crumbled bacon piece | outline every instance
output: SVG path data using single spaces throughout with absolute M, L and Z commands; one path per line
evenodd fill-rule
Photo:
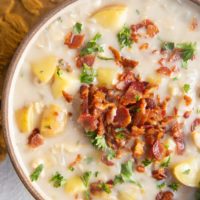
M 40 130 L 36 128 L 36 129 L 33 130 L 31 134 L 28 138 L 28 145 L 33 148 L 36 148 L 40 146 L 44 143 L 44 139 L 42 135 L 40 134 Z
M 198 27 L 198 21 L 196 17 L 193 17 L 190 25 L 190 29 L 191 31 L 195 31 Z
M 95 55 L 87 55 L 83 56 L 78 56 L 76 60 L 76 66 L 79 68 L 83 67 L 84 65 L 85 64 L 91 67 L 92 67 L 95 61 Z
M 145 167 L 141 165 L 140 165 L 136 166 L 136 168 L 137 172 L 142 173 L 146 172 L 145 171 Z
M 116 115 L 114 119 L 114 124 L 118 127 L 126 127 L 129 123 L 130 125 L 131 119 L 131 117 L 129 111 L 126 107 L 122 106 L 121 106 L 117 108 Z
M 101 161 L 106 165 L 109 166 L 113 166 L 114 164 L 112 161 L 108 160 L 107 156 L 103 154 L 101 157 Z
M 161 67 L 157 69 L 157 73 L 168 76 L 170 76 L 172 72 L 168 67 Z
M 183 97 L 185 101 L 186 106 L 187 106 L 191 105 L 192 101 L 192 98 L 186 95 L 183 96 L 185 97 Z
M 71 168 L 75 167 L 77 164 L 81 162 L 82 158 L 83 157 L 79 154 L 78 154 L 75 159 L 72 163 L 70 163 L 68 167 Z
M 119 63 L 121 60 L 121 56 L 118 50 L 110 46 L 109 48 L 112 53 L 114 57 L 116 62 Z
M 142 44 L 139 48 L 141 50 L 145 50 L 149 48 L 149 44 L 147 43 Z
M 133 157 L 136 158 L 140 158 L 144 153 L 144 142 L 138 139 L 136 139 L 135 142 L 133 149 Z
M 157 170 L 154 170 L 152 173 L 153 178 L 155 178 L 157 180 L 162 180 L 167 178 L 166 172 L 165 168 L 161 168 Z
M 163 155 L 164 148 L 160 141 L 158 140 L 156 140 L 151 148 L 151 152 L 153 157 L 157 160 L 161 160 Z
M 191 128 L 191 130 L 192 132 L 196 130 L 194 129 L 198 126 L 200 126 L 200 118 L 195 119 L 192 123 Z
M 98 121 L 97 120 L 95 117 L 89 114 L 83 114 L 79 117 L 78 121 L 82 126 L 85 130 L 90 131 L 95 131 L 97 128 Z
M 72 96 L 66 92 L 64 91 L 62 91 L 63 96 L 68 103 L 71 103 L 73 99 L 73 96 Z
M 173 200 L 174 195 L 173 194 L 171 191 L 166 191 L 164 192 L 162 191 L 158 193 L 156 197 L 156 200 Z
M 103 118 L 101 115 L 98 120 L 98 126 L 97 131 L 98 135 L 104 135 L 105 131 L 104 123 L 103 122 Z
M 120 64 L 125 68 L 135 68 L 138 64 L 138 62 L 134 60 L 128 59 L 124 57 L 121 57 L 121 59 Z
M 186 111 L 183 116 L 185 119 L 189 118 L 192 112 L 190 111 Z
M 91 183 L 90 186 L 90 190 L 91 194 L 96 195 L 99 193 L 103 192 L 103 188 L 101 187 L 102 183 L 101 181 L 96 181 L 98 182 Z M 114 183 L 112 182 L 114 181 L 110 181 L 106 182 L 106 184 L 111 190 L 112 188 Z
M 131 129 L 131 135 L 135 137 L 137 137 L 143 135 L 145 133 L 145 129 L 142 127 L 140 128 L 134 125 L 133 125 Z
M 85 36 L 83 35 L 77 34 L 79 35 L 73 35 L 73 33 L 71 32 L 67 34 L 65 39 L 65 43 L 63 44 L 67 45 L 70 49 L 76 49 L 81 47 L 84 41 Z

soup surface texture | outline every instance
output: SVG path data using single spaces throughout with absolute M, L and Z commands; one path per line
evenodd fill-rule
M 25 173 L 29 180 L 44 199 L 61 200 L 67 199 L 86 200 L 92 199 L 119 200 L 181 200 L 199 200 L 200 193 L 198 189 L 200 182 L 200 37 L 200 8 L 189 1 L 173 0 L 79 0 L 67 7 L 46 25 L 33 39 L 20 61 L 16 71 L 9 101 L 9 115 L 12 140 L 17 157 Z

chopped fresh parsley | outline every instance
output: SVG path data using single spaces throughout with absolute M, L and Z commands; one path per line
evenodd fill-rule
M 168 185 L 168 187 L 174 191 L 177 191 L 179 186 L 179 184 L 174 182 Z
M 94 174 L 95 177 L 98 177 L 99 173 L 99 171 L 96 171 Z
M 190 89 L 190 85 L 188 84 L 184 84 L 183 89 L 185 93 L 188 93 Z
M 121 132 L 125 131 L 125 128 L 117 128 L 116 127 L 115 132 L 119 133 L 117 132 Z
M 182 172 L 182 173 L 186 175 L 190 175 L 189 174 L 191 170 L 192 169 L 188 169 Z
M 114 183 L 115 184 L 126 182 L 130 182 L 134 183 L 136 182 L 132 180 L 133 172 L 133 165 L 132 161 L 128 161 L 125 163 L 121 164 L 121 171 L 119 175 L 115 176 Z
M 98 43 L 97 45 L 97 41 L 101 39 L 102 35 L 101 37 L 101 34 L 97 33 L 92 40 L 91 39 L 81 51 L 80 54 L 82 56 L 88 55 L 94 53 L 102 52 L 104 51 L 102 47 L 102 45 L 101 47 Z
M 111 190 L 108 184 L 104 183 L 101 183 L 98 185 L 100 189 L 109 194 L 111 193 Z
M 116 136 L 117 139 L 121 139 L 120 140 L 125 138 L 125 135 L 122 133 L 117 133 Z
M 90 196 L 90 191 L 88 190 L 87 189 L 84 193 L 85 200 L 90 200 L 91 199 Z
M 129 27 L 125 26 L 124 26 L 121 31 L 117 34 L 118 41 L 121 49 L 125 48 L 123 47 L 129 47 L 129 49 L 132 45 L 133 41 L 131 38 L 131 31 Z
M 69 171 L 74 171 L 74 167 L 70 166 L 68 168 Z
M 141 97 L 138 95 L 135 96 L 136 101 L 139 101 Z
M 35 181 L 37 181 L 44 167 L 44 165 L 42 164 L 38 165 L 37 167 L 30 176 L 32 182 Z
M 63 73 L 61 69 L 59 68 L 58 67 L 57 72 L 58 77 L 61 77 Z
M 99 150 L 103 150 L 102 151 L 106 152 L 107 156 L 108 161 L 109 160 L 113 159 L 116 155 L 114 150 L 107 146 L 107 144 L 104 136 L 97 135 L 95 132 L 87 132 L 86 134 L 88 138 L 89 138 L 92 145 Z
M 114 60 L 114 58 L 105 57 L 100 55 L 99 55 L 97 57 L 102 60 L 107 60 L 105 61 Z
M 92 175 L 92 172 L 90 171 L 88 171 L 84 173 L 81 177 L 81 179 L 82 181 L 86 188 L 87 187 L 89 186 L 89 182 Z
M 165 161 L 160 164 L 160 167 L 167 168 L 168 167 L 171 160 L 171 159 L 170 155 Z
M 171 42 L 163 42 L 161 48 L 161 50 L 165 51 L 168 50 L 172 51 L 175 47 L 175 43 Z
M 66 182 L 66 179 L 58 172 L 56 172 L 55 175 L 54 174 L 50 180 L 50 182 L 53 182 L 53 186 L 56 188 L 63 186 Z
M 80 79 L 81 83 L 85 83 L 90 84 L 93 82 L 96 75 L 96 73 L 93 68 L 88 66 L 89 65 L 84 64 L 83 68 L 82 69 L 81 76 L 80 74 Z
M 73 26 L 73 33 L 76 34 L 80 34 L 82 30 L 82 24 L 78 22 Z
M 166 183 L 164 182 L 157 184 L 157 188 L 160 189 L 164 189 L 162 188 L 166 187 Z
M 173 81 L 177 81 L 178 79 L 178 77 L 174 77 L 173 80 Z
M 142 162 L 145 167 L 149 166 L 152 162 L 151 160 L 147 159 L 146 159 L 143 161 Z
M 180 43 L 179 45 L 178 43 L 176 47 L 180 49 L 181 51 L 181 57 L 183 60 L 183 61 L 187 63 L 189 59 L 190 60 L 191 60 L 195 54 L 196 53 L 196 49 L 197 45 L 196 43 Z

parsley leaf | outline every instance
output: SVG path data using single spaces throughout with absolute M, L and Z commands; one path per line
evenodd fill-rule
M 109 194 L 111 193 L 111 190 L 108 184 L 104 183 L 101 183 L 98 185 L 100 189 Z
M 190 173 L 191 169 L 188 169 L 182 172 L 182 173 L 186 175 L 188 175 Z
M 171 160 L 171 157 L 169 155 L 168 159 L 167 159 L 159 165 L 161 166 L 159 167 L 167 168 L 168 167 Z
M 58 67 L 57 72 L 58 77 L 61 77 L 63 75 L 63 71 L 59 68 Z
M 86 188 L 87 187 L 89 186 L 89 182 L 92 175 L 92 172 L 90 171 L 88 171 L 84 173 L 81 177 L 81 179 L 82 181 Z
M 190 89 L 190 85 L 188 84 L 184 84 L 183 89 L 185 93 L 188 93 Z
M 35 181 L 37 181 L 44 167 L 44 166 L 45 165 L 42 164 L 38 165 L 38 166 L 33 172 L 30 176 L 32 182 Z
M 70 166 L 68 168 L 69 171 L 73 172 L 74 171 L 74 167 Z
M 163 42 L 161 48 L 161 50 L 165 51 L 166 50 L 170 50 L 170 51 L 174 49 L 175 47 L 175 43 L 173 42 Z
M 122 133 L 117 133 L 116 136 L 117 139 L 121 139 L 120 140 L 125 138 L 125 135 Z
M 164 188 L 166 185 L 166 183 L 164 182 L 157 184 L 157 188 L 160 189 Z
M 125 26 L 124 26 L 121 31 L 117 34 L 118 41 L 120 45 L 120 48 L 123 49 L 125 47 L 131 47 L 133 42 L 133 40 L 131 38 L 131 31 L 129 27 Z
M 66 179 L 58 172 L 57 171 L 55 175 L 53 175 L 53 176 L 50 180 L 50 182 L 53 182 L 53 186 L 56 188 L 63 186 L 66 182 Z
M 143 161 L 142 162 L 145 167 L 149 166 L 152 162 L 151 160 L 147 159 L 146 159 Z
M 81 51 L 80 54 L 82 56 L 88 55 L 94 53 L 102 52 L 104 51 L 102 47 L 102 45 L 101 47 L 98 43 L 97 45 L 97 41 L 101 39 L 101 34 L 97 33 L 92 40 L 91 39 Z
M 105 57 L 100 55 L 99 55 L 97 57 L 102 60 L 107 60 L 105 61 L 114 60 L 114 58 Z
M 99 171 L 96 171 L 94 175 L 96 177 L 98 177 L 99 173 Z
M 173 191 L 177 191 L 179 186 L 179 184 L 174 182 L 170 184 L 167 186 L 173 190 Z
M 197 44 L 195 43 L 179 43 L 181 44 L 177 44 L 177 49 L 178 47 L 181 51 L 181 56 L 184 62 L 188 62 L 187 61 L 192 59 L 196 52 L 196 48 Z
M 93 68 L 88 66 L 89 65 L 84 64 L 83 69 L 82 67 L 82 71 L 80 77 L 81 83 L 85 83 L 90 84 L 93 82 L 96 75 L 96 73 Z
M 82 24 L 78 22 L 73 26 L 73 33 L 76 34 L 80 34 L 82 30 Z

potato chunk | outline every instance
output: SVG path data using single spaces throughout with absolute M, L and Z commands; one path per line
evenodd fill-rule
M 33 73 L 38 79 L 40 81 L 43 83 L 46 83 L 50 81 L 53 76 L 54 73 L 56 69 L 57 63 L 57 58 L 54 56 L 48 56 L 46 57 L 45 57 L 33 63 L 32 64 L 32 69 Z
M 64 130 L 67 118 L 66 114 L 63 110 L 62 108 L 57 105 L 48 105 L 44 110 L 42 114 L 40 129 L 42 135 L 46 137 L 50 137 L 58 135 L 60 133 Z
M 175 166 L 173 171 L 175 176 L 179 182 L 180 181 L 183 184 L 187 186 L 193 187 L 197 187 L 199 186 L 200 176 L 200 171 L 198 166 L 199 164 L 198 160 L 194 158 L 191 158 L 191 159 L 184 161 L 176 165 Z
M 28 133 L 28 132 L 32 131 L 33 128 L 34 118 L 33 119 L 34 115 L 33 107 L 31 104 L 30 106 L 26 106 L 18 110 L 17 110 L 15 115 L 17 124 L 20 131 L 24 133 Z
M 113 6 L 108 6 L 101 9 L 94 13 L 91 17 L 91 18 L 96 20 L 96 22 L 103 26 L 103 27 L 108 28 L 114 29 L 122 27 L 125 23 L 127 15 L 127 10 L 128 12 L 127 6 L 123 5 L 111 5 Z
M 71 94 L 73 94 L 78 90 L 80 83 L 80 82 L 78 78 L 70 74 L 69 74 L 63 70 L 59 69 L 58 68 L 54 76 L 54 80 L 52 84 L 52 93 L 54 97 L 54 98 L 58 98 L 62 96 L 63 95 L 62 93 L 63 91 L 67 92 Z
M 70 178 L 65 185 L 65 192 L 68 193 L 74 194 L 82 192 L 85 190 L 86 190 L 86 189 L 80 177 L 79 176 L 75 176 L 71 178 Z
M 194 143 L 199 150 L 200 148 L 200 132 L 196 131 L 192 132 L 192 135 Z
M 99 85 L 104 86 L 105 86 L 109 87 L 113 85 L 117 78 L 117 76 L 118 72 L 116 68 L 98 68 L 97 71 L 97 79 L 99 83 Z
M 130 194 L 130 193 L 122 191 L 120 191 L 118 195 L 118 200 L 136 200 L 133 193 Z

